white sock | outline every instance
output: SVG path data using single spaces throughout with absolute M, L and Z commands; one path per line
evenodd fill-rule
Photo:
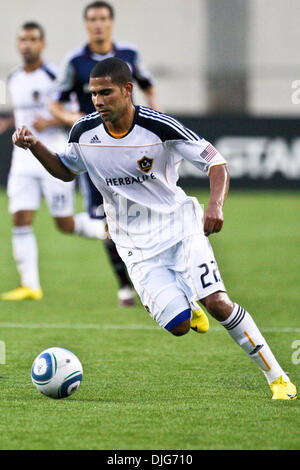
M 230 335 L 242 348 L 246 353 L 258 366 L 265 376 L 269 384 L 271 383 L 282 375 L 285 381 L 290 381 L 289 379 L 278 363 L 270 349 L 265 339 L 260 332 L 254 321 L 249 313 L 237 304 L 234 304 L 234 308 L 230 316 L 225 321 L 220 322 L 227 330 Z
M 38 248 L 32 226 L 22 226 L 20 227 L 13 227 L 12 242 L 13 250 L 13 254 L 21 280 L 21 285 L 36 290 L 40 288 L 39 274 L 38 269 Z
M 74 229 L 74 233 L 75 233 L 81 236 L 89 238 L 106 239 L 105 224 L 104 220 L 94 219 L 89 217 L 88 213 L 84 212 L 85 213 L 79 213 L 74 215 L 74 223 L 75 221 Z

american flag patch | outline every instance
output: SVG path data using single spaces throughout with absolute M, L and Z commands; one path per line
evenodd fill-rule
M 200 155 L 206 162 L 210 162 L 215 155 L 217 154 L 217 150 L 215 149 L 213 145 L 209 144 L 202 152 Z

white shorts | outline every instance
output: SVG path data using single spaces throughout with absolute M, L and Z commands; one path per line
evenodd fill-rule
M 9 198 L 9 212 L 12 214 L 22 210 L 36 210 L 40 207 L 41 197 L 44 196 L 50 213 L 53 217 L 66 217 L 74 214 L 74 181 L 70 182 L 64 182 L 47 174 L 43 177 L 26 174 L 15 174 L 11 172 L 8 179 L 7 191 Z
M 224 284 L 220 275 L 211 245 L 207 237 L 203 235 L 197 234 L 186 238 L 163 252 L 149 259 L 132 264 L 127 267 L 130 276 L 136 290 L 143 304 L 150 315 L 160 326 L 164 327 L 180 313 L 184 308 L 182 301 L 184 295 L 186 302 L 185 308 L 189 308 L 191 302 L 204 298 L 217 291 L 226 291 Z M 174 308 L 167 308 L 168 304 L 176 305 L 175 298 L 180 302 L 179 312 Z

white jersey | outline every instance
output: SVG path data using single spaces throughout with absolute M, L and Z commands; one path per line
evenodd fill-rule
M 34 121 L 40 116 L 46 119 L 52 119 L 53 117 L 48 107 L 49 102 L 53 97 L 55 90 L 55 84 L 56 72 L 53 67 L 47 64 L 42 64 L 42 66 L 31 72 L 26 72 L 24 67 L 20 67 L 11 73 L 8 79 L 8 87 L 12 98 L 16 128 L 26 125 L 44 144 L 58 151 L 64 147 L 65 143 L 65 134 L 60 127 L 51 127 L 41 132 L 37 132 L 33 127 Z M 46 171 L 30 152 L 22 149 L 18 147 L 14 147 L 13 154 L 13 159 L 11 169 L 14 173 L 20 173 L 44 175 Z
M 179 164 L 185 158 L 207 175 L 212 166 L 227 163 L 218 151 L 208 142 L 185 127 L 173 118 L 145 107 L 136 107 L 133 125 L 126 135 L 118 139 L 111 135 L 97 112 L 91 114 L 79 119 L 70 132 L 69 142 L 65 151 L 60 157 L 63 164 L 75 174 L 87 171 L 94 184 L 102 194 L 110 234 L 121 256 L 127 265 L 152 257 L 191 235 L 203 232 L 203 211 L 196 198 L 190 197 L 177 185 Z

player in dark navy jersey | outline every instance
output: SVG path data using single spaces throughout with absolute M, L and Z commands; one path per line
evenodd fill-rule
M 84 11 L 85 26 L 88 33 L 89 43 L 69 54 L 65 62 L 58 84 L 59 91 L 56 100 L 51 106 L 52 113 L 65 125 L 72 126 L 80 116 L 92 113 L 95 110 L 91 99 L 89 87 L 89 76 L 92 69 L 97 62 L 110 57 L 118 57 L 127 63 L 131 71 L 133 78 L 145 95 L 148 106 L 153 109 L 157 109 L 156 94 L 152 79 L 142 64 L 140 56 L 135 46 L 123 43 L 117 43 L 113 41 L 112 36 L 114 21 L 114 11 L 110 4 L 100 1 L 88 4 Z M 134 297 L 134 292 L 131 287 L 126 268 L 119 256 L 112 241 L 106 241 L 105 245 L 111 261 L 120 283 L 119 300 L 121 305 L 132 304 Z M 95 187 L 86 173 L 80 177 L 80 186 L 85 197 L 87 208 L 91 218 L 96 218 L 103 214 L 99 210 L 103 203 L 102 196 Z M 79 106 L 79 112 L 71 112 L 64 107 L 64 102 L 69 100 L 72 93 L 76 95 Z

